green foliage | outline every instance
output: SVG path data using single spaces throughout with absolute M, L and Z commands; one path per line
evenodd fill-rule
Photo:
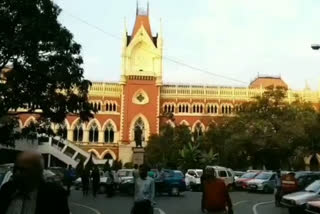
M 65 119 L 67 113 L 78 113 L 83 120 L 86 120 L 93 115 L 89 103 L 87 102 L 89 86 L 92 84 L 83 78 L 82 58 L 80 54 L 81 46 L 73 40 L 73 35 L 64 27 L 57 20 L 61 10 L 53 1 L 49 0 L 28 1 L 22 0 L 0 1 L 0 24 L 1 28 L 0 37 L 0 120 L 8 115 L 18 115 L 13 110 L 20 108 L 24 108 L 33 113 L 40 114 L 41 117 L 50 119 L 50 121 L 60 123 Z M 0 136 L 7 134 L 7 130 L 10 126 L 0 131 Z M 1 139 L 0 143 L 5 143 L 4 139 Z M 41 114 L 37 110 L 41 110 Z
M 134 167 L 134 166 L 133 162 L 128 162 L 124 164 L 124 168 L 127 169 L 133 169 Z
M 161 128 L 160 135 L 151 136 L 146 151 L 146 159 L 149 164 L 156 166 L 160 164 L 166 167 L 170 166 L 176 168 L 181 167 L 182 169 L 202 167 L 206 165 L 220 165 L 230 167 L 234 169 L 247 169 L 250 165 L 254 168 L 259 168 L 276 169 L 280 168 L 293 169 L 302 169 L 303 159 L 306 155 L 313 154 L 320 151 L 320 115 L 314 108 L 311 103 L 307 103 L 297 97 L 295 102 L 287 103 L 286 98 L 286 90 L 282 88 L 268 88 L 265 93 L 251 101 L 243 104 L 241 107 L 242 110 L 233 117 L 222 118 L 219 124 L 211 124 L 206 132 L 204 136 L 194 142 L 192 135 L 188 127 L 180 126 L 173 128 L 169 125 Z

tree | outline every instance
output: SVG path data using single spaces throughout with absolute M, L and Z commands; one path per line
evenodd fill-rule
M 164 125 L 166 126 L 161 127 L 159 135 L 153 135 L 149 137 L 148 145 L 145 150 L 146 161 L 150 166 L 156 167 L 160 165 L 164 167 L 173 168 L 177 168 L 178 166 L 177 160 L 179 159 L 179 152 L 184 146 L 191 142 L 192 138 L 191 132 L 187 126 L 183 125 L 177 126 L 174 128 L 169 125 Z
M 276 169 L 282 167 L 290 168 L 290 160 L 297 146 L 306 146 L 310 136 L 309 130 L 316 124 L 317 114 L 310 103 L 306 103 L 298 99 L 293 103 L 290 104 L 285 100 L 286 90 L 282 88 L 268 88 L 262 96 L 256 97 L 254 101 L 243 104 L 241 112 L 225 124 L 223 126 L 220 131 L 226 133 L 224 136 L 224 145 L 226 145 L 224 152 L 224 156 L 228 159 L 232 166 L 240 166 L 237 160 L 241 160 L 245 163 L 258 168 L 262 168 L 264 166 L 269 169 Z
M 72 34 L 56 20 L 61 10 L 52 0 L 9 0 L 0 2 L 0 24 L 1 28 L 0 37 L 0 118 L 17 116 L 20 112 L 14 111 L 20 108 L 24 108 L 30 113 L 40 114 L 41 118 L 46 118 L 53 122 L 61 123 L 68 113 L 78 113 L 82 119 L 86 120 L 93 115 L 90 106 L 87 101 L 89 87 L 91 83 L 83 78 L 82 58 L 80 54 L 81 46 L 73 40 Z M 3 123 L 2 126 L 9 126 L 10 123 Z

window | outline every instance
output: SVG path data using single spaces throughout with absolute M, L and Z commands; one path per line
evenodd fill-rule
M 232 106 L 233 105 L 227 104 L 222 104 L 221 109 L 222 114 L 232 114 L 233 109 Z
M 192 112 L 195 113 L 203 113 L 203 105 L 201 104 L 193 104 L 192 108 Z
M 232 177 L 232 173 L 229 171 L 227 171 L 228 177 Z
M 93 123 L 89 131 L 89 142 L 95 143 L 98 142 L 99 135 L 98 126 L 97 127 L 96 123 Z
M 115 102 L 111 101 L 107 101 L 105 105 L 105 110 L 108 112 L 117 112 L 117 104 Z
M 178 112 L 181 113 L 189 113 L 189 105 L 187 104 L 179 104 L 178 107 Z
M 78 142 L 82 142 L 83 140 L 83 130 L 81 122 L 80 124 L 79 122 L 73 131 L 73 141 Z
M 112 124 L 110 123 L 108 123 L 104 133 L 105 134 L 104 137 L 104 141 L 107 143 L 114 143 L 114 128 Z
M 174 104 L 165 104 L 163 108 L 163 112 L 166 113 L 171 113 L 169 112 L 174 113 L 175 112 L 175 108 Z
M 208 104 L 207 107 L 207 113 L 210 114 L 218 114 L 218 105 L 216 104 Z
M 225 171 L 218 171 L 219 177 L 227 177 L 227 172 Z

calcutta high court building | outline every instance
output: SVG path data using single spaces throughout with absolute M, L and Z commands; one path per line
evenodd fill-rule
M 149 11 L 137 10 L 135 23 L 132 31 L 124 33 L 122 44 L 122 67 L 120 83 L 93 82 L 89 95 L 89 101 L 97 111 L 93 119 L 87 122 L 81 122 L 77 116 L 68 116 L 63 124 L 52 124 L 53 129 L 72 143 L 87 151 L 92 153 L 99 159 L 119 159 L 124 163 L 132 161 L 135 144 L 135 131 L 138 126 L 141 131 L 142 147 L 147 146 L 149 135 L 158 134 L 161 126 L 167 123 L 173 126 L 183 124 L 189 126 L 192 132 L 201 135 L 211 123 L 218 123 L 221 118 L 233 116 L 239 110 L 239 105 L 264 92 L 265 88 L 271 85 L 280 86 L 287 88 L 287 98 L 288 102 L 294 101 L 296 94 L 306 100 L 318 105 L 320 97 L 320 91 L 311 91 L 308 87 L 300 91 L 294 91 L 279 77 L 258 77 L 246 87 L 229 87 L 189 85 L 167 85 L 162 81 L 163 67 L 163 37 L 161 32 L 154 34 L 150 25 L 149 16 Z M 27 126 L 32 122 L 36 122 L 36 117 L 29 114 L 21 115 L 20 122 L 21 127 Z M 173 122 L 165 116 L 172 112 L 175 118 Z

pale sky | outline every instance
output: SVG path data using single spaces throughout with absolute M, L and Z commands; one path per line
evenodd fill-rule
M 303 89 L 307 81 L 313 90 L 318 90 L 320 83 L 320 51 L 314 51 L 309 47 L 313 43 L 320 43 L 320 0 L 179 0 L 150 0 L 150 18 L 154 35 L 159 31 L 160 19 L 162 19 L 164 36 L 164 55 L 192 66 L 206 70 L 210 72 L 240 80 L 248 83 L 258 75 L 279 75 L 294 89 Z M 124 21 L 126 16 L 128 30 L 130 34 L 135 20 L 136 0 L 53 0 L 64 10 L 60 16 L 60 22 L 68 28 L 74 35 L 75 40 L 82 45 L 82 54 L 84 59 L 85 77 L 93 81 L 108 81 L 115 82 L 120 79 L 121 71 L 121 40 L 124 30 Z M 224 79 L 198 71 L 164 60 L 164 83 L 222 85 L 237 86 L 246 84 Z M 80 21 L 75 16 L 105 31 L 104 33 Z M 141 5 L 145 4 L 146 0 L 141 0 Z

